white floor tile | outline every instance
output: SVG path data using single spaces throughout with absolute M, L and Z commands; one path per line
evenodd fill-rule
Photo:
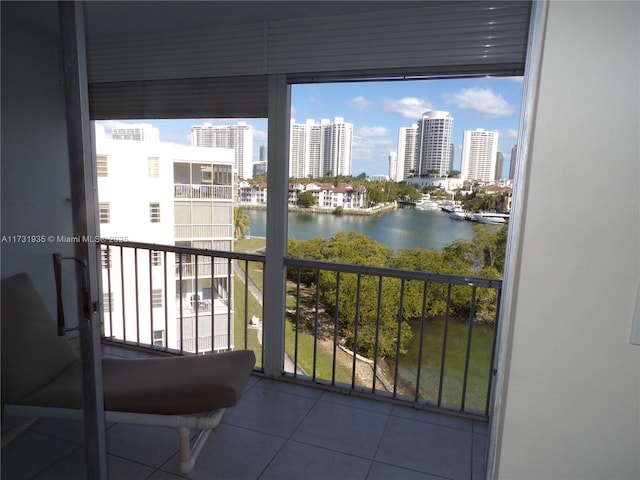
M 260 476 L 260 480 L 276 480 L 293 479 L 308 480 L 365 480 L 371 463 L 369 460 L 292 441 L 288 441 L 276 456 L 264 473 Z
M 279 436 L 287 439 L 316 402 L 314 399 L 298 395 L 262 388 L 258 384 L 244 394 L 236 406 L 227 410 L 222 423 L 243 427 L 265 433 Z
M 212 432 L 200 455 L 192 472 L 186 477 L 195 480 L 254 480 L 258 478 L 284 443 L 284 439 L 239 427 L 222 424 Z M 180 476 L 178 458 L 176 454 L 169 462 L 162 466 L 160 470 Z
M 366 480 L 443 480 L 442 477 L 439 477 L 391 465 L 375 462 L 374 462 L 368 475 Z
M 157 469 L 178 451 L 178 430 L 173 428 L 121 424 L 117 424 L 107 430 L 106 435 L 107 453 Z
M 380 413 L 370 411 L 327 402 L 318 402 L 305 418 L 291 438 L 296 441 L 366 458 L 373 459 L 384 431 L 388 416 Z
M 399 417 L 391 416 L 375 459 L 381 462 L 451 479 L 468 480 L 471 474 L 471 467 L 472 441 L 470 432 L 428 423 L 422 423 Z
M 8 445 L 2 449 L 1 466 L 1 478 L 15 480 L 29 479 L 45 470 L 80 448 L 79 446 L 51 437 L 30 431 L 26 431 Z

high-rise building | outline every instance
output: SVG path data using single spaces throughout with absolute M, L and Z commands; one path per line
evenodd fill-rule
M 238 177 L 245 179 L 250 179 L 253 175 L 253 127 L 244 122 L 239 122 L 235 125 L 213 125 L 210 123 L 205 123 L 200 126 L 192 126 L 191 131 L 191 142 L 193 146 L 203 147 L 232 148 L 235 152 L 235 167 Z
M 336 117 L 333 122 L 323 118 L 319 124 L 310 118 L 303 124 L 298 124 L 292 119 L 290 130 L 290 144 L 289 175 L 294 178 L 317 177 L 344 175 L 345 176 L 351 175 L 352 161 L 353 124 L 344 122 L 344 118 Z
M 399 129 L 397 153 L 396 181 L 402 181 L 416 174 L 417 168 L 417 156 L 418 152 L 417 148 L 418 128 L 417 122 L 410 127 L 403 127 Z
M 255 162 L 253 165 L 253 177 L 264 174 L 267 172 L 267 165 L 268 167 L 267 161 L 258 161 L 260 162 Z
M 517 154 L 517 145 L 514 145 L 511 150 L 510 164 L 509 171 L 509 179 L 514 179 L 515 170 Z
M 391 180 L 395 181 L 399 181 L 398 178 L 397 157 L 397 152 L 393 151 L 389 152 L 388 175 Z
M 424 113 L 418 124 L 418 136 L 417 140 L 418 144 L 417 174 L 422 176 L 427 175 L 446 176 L 451 169 L 452 161 L 452 136 L 453 118 L 447 111 L 430 111 Z
M 462 151 L 461 172 L 461 178 L 465 180 L 474 180 L 491 181 L 495 180 L 498 142 L 498 131 L 486 131 L 482 129 L 475 130 L 468 130 L 464 132 Z
M 323 163 L 323 174 L 329 176 L 350 176 L 352 168 L 353 125 L 350 123 L 345 123 L 343 117 L 335 117 L 334 122 L 324 125 L 324 139 L 325 145 Z
M 159 142 L 159 129 L 149 124 L 132 124 L 130 125 L 121 125 L 112 129 L 112 138 L 115 140 L 132 140 L 136 141 Z
M 502 174 L 504 170 L 504 160 L 505 162 L 504 156 L 501 152 L 497 152 L 496 163 L 495 180 L 499 180 L 502 178 Z

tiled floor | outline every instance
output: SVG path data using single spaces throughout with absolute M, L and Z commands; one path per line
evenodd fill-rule
M 484 477 L 487 430 L 485 423 L 340 394 L 300 385 L 251 377 L 241 401 L 226 413 L 220 426 L 212 433 L 191 473 L 186 476 L 179 474 L 177 454 L 177 433 L 174 429 L 116 424 L 108 425 L 106 435 L 110 479 L 132 479 L 167 480 L 183 478 L 198 479 L 279 479 L 364 479 L 375 480 L 480 479 Z M 29 479 L 84 479 L 81 423 L 58 420 L 41 420 L 2 450 L 2 478 L 14 480 Z M 3 433 L 12 420 L 4 418 Z

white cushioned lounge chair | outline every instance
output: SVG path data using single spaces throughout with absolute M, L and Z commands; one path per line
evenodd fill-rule
M 212 430 L 220 424 L 225 409 L 237 403 L 255 363 L 255 353 L 246 349 L 218 354 L 126 359 L 106 358 L 102 359 L 105 420 L 111 422 L 174 427 L 178 429 L 181 471 L 188 474 L 193 468 L 198 455 Z M 42 299 L 27 274 L 19 274 L 2 280 L 1 286 L 2 302 L 1 312 L 2 328 L 1 350 L 2 372 L 2 405 L 5 414 L 29 419 L 2 436 L 3 447 L 38 418 L 56 418 L 83 419 L 82 373 L 80 359 L 75 351 L 64 338 L 57 335 L 56 326 Z M 202 430 L 192 447 L 190 441 L 191 428 Z

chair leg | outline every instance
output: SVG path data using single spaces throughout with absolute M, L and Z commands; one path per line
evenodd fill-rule
M 196 461 L 212 431 L 211 429 L 202 430 L 195 441 L 193 447 L 190 446 L 190 429 L 186 427 L 180 427 L 179 432 L 180 454 L 179 453 L 180 460 L 179 465 L 181 473 L 186 474 L 190 473 L 194 468 Z
M 179 427 L 179 446 L 180 450 L 179 457 L 180 471 L 183 473 L 189 473 L 193 468 L 195 464 L 195 459 L 191 458 L 190 433 L 190 429 L 186 427 Z

